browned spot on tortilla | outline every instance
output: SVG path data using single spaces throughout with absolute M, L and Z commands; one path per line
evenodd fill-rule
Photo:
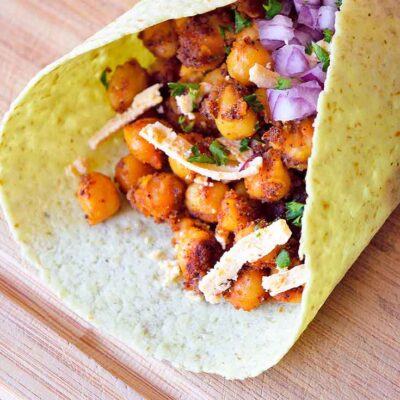
M 395 137 L 399 137 L 400 135 L 400 131 L 398 131 L 395 133 Z
M 323 209 L 327 210 L 328 209 L 330 208 L 330 204 L 328 202 L 324 201 L 323 200 L 322 205 Z

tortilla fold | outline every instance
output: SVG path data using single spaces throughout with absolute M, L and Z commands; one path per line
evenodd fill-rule
M 306 179 L 308 199 L 303 220 L 301 251 L 304 255 L 308 278 L 301 304 L 266 304 L 251 312 L 238 311 L 228 304 L 211 305 L 203 301 L 194 301 L 177 285 L 165 286 L 159 264 L 150 257 L 156 249 L 171 255 L 171 233 L 166 225 L 158 225 L 138 214 L 126 204 L 118 215 L 100 226 L 88 227 L 74 195 L 78 182 L 65 174 L 65 168 L 78 158 L 89 159 L 91 168 L 111 175 L 116 162 L 126 151 L 119 133 L 93 151 L 87 145 L 88 139 L 114 116 L 98 78 L 106 67 L 114 68 L 134 56 L 146 68 L 154 59 L 137 38 L 137 32 L 162 21 L 204 13 L 233 2 L 218 0 L 145 0 L 66 56 L 41 71 L 28 85 L 16 100 L 2 122 L 0 142 L 0 200 L 8 223 L 26 258 L 35 265 L 48 286 L 77 313 L 104 331 L 121 339 L 140 353 L 169 361 L 176 367 L 219 374 L 231 379 L 255 376 L 274 365 L 284 356 L 313 318 L 328 296 L 400 201 L 400 82 L 398 69 L 400 64 L 400 8 L 397 0 L 345 0 L 337 19 L 329 72 L 324 91 L 319 100 L 313 148 Z

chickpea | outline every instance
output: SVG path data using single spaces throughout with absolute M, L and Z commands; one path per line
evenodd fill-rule
M 244 29 L 236 35 L 236 40 L 243 40 L 247 38 L 248 38 L 251 40 L 255 41 L 259 40 L 259 32 L 255 24 L 252 24 L 251 26 Z
M 146 125 L 153 124 L 158 121 L 156 118 L 142 118 L 128 125 L 124 129 L 124 137 L 128 148 L 132 155 L 140 161 L 148 164 L 158 170 L 162 169 L 166 161 L 166 157 L 164 153 L 156 148 L 139 135 L 140 132 Z
M 267 301 L 272 302 L 294 303 L 300 303 L 302 299 L 302 297 L 303 287 L 297 287 L 299 288 L 294 288 L 284 292 L 278 294 L 272 297 L 269 297 Z
M 262 279 L 264 275 L 262 271 L 259 270 L 245 269 L 240 274 L 237 280 L 232 285 L 228 293 L 223 297 L 237 309 L 242 309 L 246 311 L 249 311 L 259 306 L 262 302 L 266 294 L 262 286 Z
M 249 38 L 245 38 L 244 40 L 236 40 L 233 44 L 232 49 L 227 58 L 227 66 L 229 75 L 243 85 L 253 85 L 249 78 L 249 70 L 257 63 L 262 65 L 266 65 L 273 62 L 270 52 L 262 46 L 259 40 L 255 41 Z
M 108 91 L 108 95 L 112 108 L 117 112 L 123 112 L 127 110 L 132 103 L 135 96 L 148 87 L 149 81 L 147 73 L 134 58 L 124 64 L 117 67 L 110 81 Z
M 164 221 L 175 218 L 180 212 L 184 205 L 184 197 L 186 185 L 177 177 L 171 173 L 157 173 L 152 175 L 148 175 L 140 178 L 136 187 L 128 191 L 128 199 L 133 207 L 147 216 L 151 216 L 158 222 Z
M 195 177 L 195 173 L 186 167 L 178 161 L 170 157 L 168 159 L 170 167 L 173 173 L 183 180 L 188 183 L 193 182 L 193 181 Z
M 103 174 L 97 172 L 93 172 L 81 176 L 80 181 L 80 185 L 76 195 L 81 206 L 90 225 L 96 225 L 108 219 L 118 211 L 120 207 L 120 199 L 119 194 L 111 179 Z
M 208 83 L 214 86 L 216 86 L 222 82 L 224 82 L 227 75 L 226 66 L 221 67 L 213 70 L 209 72 L 204 76 L 203 81 L 204 82 Z
M 291 187 L 291 181 L 289 173 L 282 161 L 279 154 L 276 150 L 270 149 L 264 159 L 263 164 L 258 174 L 245 178 L 245 183 L 246 189 L 250 197 L 265 202 L 275 202 L 280 200 L 286 196 L 289 192 Z
M 206 186 L 195 183 L 192 183 L 187 189 L 185 197 L 185 203 L 190 214 L 206 222 L 215 223 L 219 220 L 217 216 L 221 206 L 221 203 L 228 188 L 224 183 L 218 182 L 213 182 L 212 186 Z
M 219 131 L 225 138 L 233 140 L 239 140 L 251 136 L 255 133 L 255 127 L 258 119 L 256 114 L 246 103 L 240 93 L 234 85 L 228 84 L 223 89 L 219 101 L 219 108 L 216 120 L 216 124 Z
M 120 188 L 123 193 L 127 193 L 129 189 L 130 189 L 136 185 L 139 179 L 143 176 L 151 174 L 155 172 L 153 168 L 149 165 L 143 163 L 137 160 L 133 155 L 129 154 L 121 159 L 117 164 L 115 170 L 115 180 L 118 184 Z
M 207 69 L 206 67 L 188 67 L 182 64 L 179 73 L 180 80 L 186 83 L 197 83 L 201 82 Z
M 240 196 L 233 190 L 226 192 L 221 204 L 220 210 L 218 214 L 218 229 L 231 232 L 235 232 L 240 230 L 247 226 L 249 223 L 257 217 L 258 211 L 255 202 L 245 197 Z
M 182 272 L 185 282 L 185 288 L 191 290 L 198 290 L 198 282 L 216 263 L 222 255 L 222 249 L 220 245 L 216 240 L 215 237 L 208 227 L 200 222 L 185 217 L 180 223 L 174 234 L 174 241 L 178 263 Z
M 174 57 L 177 51 L 178 45 L 178 38 L 174 28 L 174 24 L 173 21 L 169 20 L 156 25 L 146 29 L 139 34 L 139 38 L 143 41 L 144 45 L 156 56 L 164 59 L 168 59 Z
M 203 67 L 209 70 L 215 68 L 222 63 L 225 57 L 225 42 L 218 30 L 220 25 L 225 26 L 229 21 L 229 17 L 228 13 L 214 12 L 203 15 L 200 15 L 188 18 L 181 19 L 175 22 L 176 29 L 179 36 L 179 46 L 177 56 L 180 61 L 187 67 L 194 67 L 196 68 Z
M 308 159 L 310 157 L 312 148 L 312 140 L 314 131 L 313 124 L 313 118 L 307 118 L 299 122 L 288 123 L 280 127 L 273 127 L 264 135 L 272 147 L 280 151 L 283 159 L 288 168 L 303 170 L 307 169 Z

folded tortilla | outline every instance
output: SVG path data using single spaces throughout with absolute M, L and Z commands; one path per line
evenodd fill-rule
M 15 101 L 3 122 L 0 146 L 0 185 L 1 203 L 9 225 L 25 256 L 37 266 L 47 285 L 76 312 L 103 330 L 119 338 L 141 353 L 169 361 L 175 366 L 198 372 L 202 371 L 220 374 L 228 378 L 244 378 L 257 375 L 278 362 L 292 346 L 338 283 L 400 200 L 400 81 L 398 71 L 400 63 L 400 10 L 397 0 L 345 0 L 337 20 L 330 67 L 325 89 L 319 101 L 313 149 L 306 178 L 308 197 L 303 223 L 301 250 L 305 258 L 308 279 L 300 305 L 266 303 L 252 312 L 237 311 L 228 304 L 211 305 L 191 298 L 178 286 L 164 287 L 162 271 L 152 255 L 159 250 L 167 255 L 171 253 L 171 233 L 166 225 L 157 225 L 126 206 L 117 216 L 101 225 L 89 227 L 84 219 L 74 196 L 77 183 L 63 172 L 78 157 L 89 158 L 94 169 L 110 174 L 116 161 L 126 152 L 118 134 L 93 152 L 87 145 L 88 139 L 114 115 L 99 82 L 100 73 L 107 67 L 113 68 L 135 56 L 143 66 L 148 66 L 154 58 L 136 36 L 139 31 L 165 20 L 195 15 L 232 3 L 226 0 L 144 0 L 127 13 L 66 56 L 40 72 Z

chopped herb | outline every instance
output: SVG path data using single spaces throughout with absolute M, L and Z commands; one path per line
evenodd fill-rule
M 330 64 L 330 56 L 328 52 L 320 46 L 317 44 L 313 42 L 312 45 L 312 47 L 313 51 L 320 62 L 322 63 L 323 67 L 323 71 L 326 72 Z
M 261 226 L 258 224 L 257 223 L 254 227 L 254 229 L 255 231 L 261 229 Z
M 108 75 L 111 71 L 112 70 L 108 67 L 106 67 L 103 71 L 100 78 L 101 83 L 102 83 L 106 90 L 108 90 L 109 86 L 108 77 Z
M 333 30 L 329 29 L 324 29 L 326 30 L 323 30 L 324 37 L 324 41 L 328 43 L 331 43 L 332 39 L 334 33 Z
M 227 31 L 233 33 L 233 29 L 232 26 L 219 26 L 219 32 L 223 39 L 226 40 L 226 33 Z
M 181 83 L 177 82 L 179 83 L 168 83 L 168 86 L 171 90 L 171 96 L 175 97 L 178 96 L 182 95 L 186 93 L 186 91 L 189 91 L 189 93 L 193 98 L 193 95 L 197 96 L 197 92 L 201 86 L 197 83 Z
M 255 132 L 257 132 L 260 128 L 260 123 L 258 120 L 255 125 Z
M 265 8 L 266 15 L 266 19 L 272 19 L 282 11 L 283 6 L 280 0 L 267 0 L 265 5 L 263 5 L 264 10 Z
M 291 79 L 282 77 L 279 77 L 277 81 L 277 85 L 276 85 L 275 89 L 282 90 L 290 89 L 292 87 L 292 83 Z
M 287 220 L 292 222 L 292 224 L 300 228 L 302 224 L 302 220 L 305 204 L 293 201 L 285 204 L 286 210 L 286 218 Z
M 180 116 L 179 117 L 178 122 L 183 132 L 184 132 L 188 133 L 192 131 L 195 123 L 194 121 L 191 122 L 186 124 L 186 118 L 182 115 Z
M 308 43 L 305 49 L 305 53 L 309 55 L 311 55 L 313 50 L 311 41 L 310 43 Z
M 216 140 L 214 140 L 209 147 L 209 149 L 211 153 L 214 157 L 216 164 L 220 166 L 221 165 L 226 165 L 228 161 L 228 153 L 224 146 Z
M 284 269 L 289 267 L 291 262 L 289 253 L 285 250 L 281 250 L 275 260 L 276 266 L 279 269 Z
M 249 144 L 250 140 L 249 138 L 245 138 L 240 141 L 240 149 L 239 147 L 240 152 L 244 152 L 250 149 Z
M 244 29 L 251 26 L 251 21 L 247 19 L 243 16 L 237 11 L 235 9 L 235 32 L 236 34 L 241 32 Z
M 225 46 L 224 47 L 224 51 L 227 56 L 229 55 L 232 49 L 232 46 L 227 45 Z
M 257 99 L 257 94 L 253 94 L 246 96 L 242 97 L 245 101 L 251 108 L 254 112 L 259 112 L 265 109 L 264 108 L 263 104 Z
M 201 154 L 199 149 L 197 145 L 194 145 L 191 149 L 192 156 L 188 158 L 188 162 L 195 163 L 193 162 L 199 163 L 216 164 L 216 161 L 210 156 L 206 154 Z
M 338 7 L 339 9 L 342 5 L 342 1 L 344 0 L 336 0 L 335 3 Z

